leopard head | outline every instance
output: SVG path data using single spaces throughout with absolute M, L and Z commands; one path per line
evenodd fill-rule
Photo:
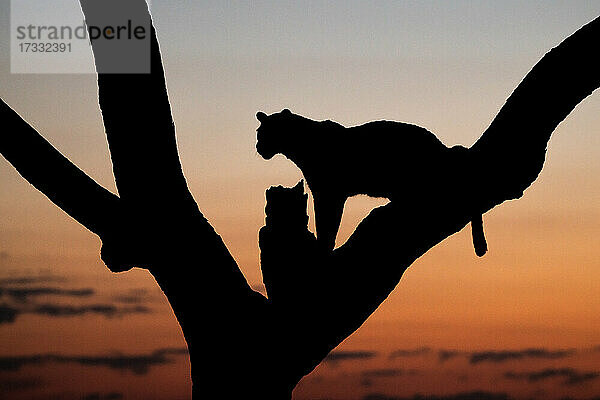
M 268 160 L 277 154 L 282 153 L 289 147 L 291 143 L 296 141 L 294 133 L 301 130 L 300 125 L 305 118 L 294 114 L 288 109 L 284 109 L 283 111 L 269 115 L 262 112 L 257 112 L 256 117 L 260 123 L 260 125 L 257 130 L 257 140 L 256 147 L 257 151 L 264 159 Z

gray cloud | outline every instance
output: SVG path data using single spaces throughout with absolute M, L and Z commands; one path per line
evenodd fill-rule
M 472 365 L 486 362 L 495 363 L 501 363 L 515 360 L 532 359 L 554 360 L 566 358 L 574 355 L 581 351 L 574 349 L 564 349 L 554 350 L 542 348 L 527 348 L 529 349 L 511 350 L 491 350 L 471 352 L 466 351 L 448 350 L 443 349 L 438 351 L 438 357 L 440 362 L 444 362 L 459 357 L 466 357 Z
M 496 393 L 490 392 L 476 391 L 474 392 L 469 392 L 456 394 L 442 395 L 423 395 L 417 394 L 411 397 L 395 397 L 378 394 L 370 394 L 363 397 L 363 400 L 515 400 L 506 393 Z
M 119 400 L 124 398 L 124 394 L 117 392 L 113 392 L 111 393 L 104 394 L 98 393 L 91 393 L 86 395 L 81 399 L 84 400 Z
M 410 370 L 406 371 L 402 369 L 385 368 L 383 369 L 371 369 L 363 371 L 361 373 L 362 380 L 361 383 L 362 386 L 368 387 L 372 386 L 374 379 L 393 378 L 404 375 L 412 375 L 416 374 L 416 370 Z
M 149 302 L 151 299 L 151 297 L 146 289 L 131 289 L 125 293 L 115 296 L 114 299 L 117 302 L 127 304 L 140 304 Z
M 524 372 L 507 372 L 503 375 L 508 379 L 525 380 L 532 383 L 553 378 L 562 378 L 562 384 L 570 386 L 578 385 L 600 378 L 600 373 L 595 371 L 588 372 L 584 372 L 571 368 L 549 368 L 538 371 Z
M 148 313 L 152 310 L 144 306 L 120 307 L 112 305 L 100 304 L 77 306 L 63 305 L 43 304 L 34 307 L 29 313 L 54 317 L 64 317 L 81 316 L 87 314 L 96 314 L 111 318 L 121 316 L 128 314 L 133 314 Z
M 564 397 L 559 400 L 600 400 L 600 396 L 597 396 L 599 397 L 595 397 L 586 399 L 578 399 L 571 397 Z
M 389 358 L 392 359 L 397 358 L 414 357 L 426 355 L 430 353 L 431 352 L 431 348 L 427 347 L 419 347 L 421 348 L 409 349 L 399 349 L 392 352 L 390 354 Z
M 405 371 L 401 369 L 369 369 L 371 370 L 366 370 L 361 373 L 362 377 L 373 378 L 381 378 L 394 377 L 399 376 L 405 373 Z
M 377 353 L 372 351 L 333 351 L 325 358 L 324 362 L 330 362 L 334 363 L 335 362 L 356 360 L 360 360 L 371 359 L 377 356 Z
M 531 349 L 515 350 L 489 351 L 477 352 L 471 353 L 469 357 L 469 363 L 474 364 L 485 362 L 501 363 L 503 362 L 528 358 L 539 359 L 562 359 L 574 355 L 577 351 L 573 349 L 565 350 L 550 350 L 542 348 L 529 348 Z
M 54 287 L 42 287 L 20 288 L 8 288 L 0 286 L 0 296 L 6 295 L 16 301 L 23 302 L 28 301 L 29 297 L 48 296 L 53 296 L 76 297 L 78 298 L 94 296 L 95 291 L 89 288 L 81 289 L 62 289 Z
M 7 323 L 13 323 L 16 319 L 19 314 L 20 314 L 19 310 L 4 304 L 0 304 L 0 324 Z
M 47 355 L 48 356 L 40 355 L 32 355 L 30 356 L 4 357 L 0 357 L 0 370 L 9 371 L 17 371 L 22 367 L 26 365 L 35 365 L 42 364 L 46 362 L 50 361 L 55 358 L 55 356 Z
M 76 306 L 68 305 L 42 304 L 27 306 L 17 307 L 5 304 L 0 304 L 0 324 L 7 323 L 12 323 L 16 321 L 17 317 L 23 314 L 31 314 L 55 318 L 84 316 L 89 314 L 96 315 L 101 315 L 108 318 L 119 317 L 130 314 L 143 314 L 152 312 L 150 308 L 143 306 L 130 306 L 124 307 L 107 304 L 96 304 Z
M 115 304 L 109 303 L 77 304 L 55 304 L 45 301 L 39 301 L 52 297 L 62 297 L 74 299 L 82 299 L 96 296 L 96 291 L 92 288 L 63 288 L 57 285 L 49 286 L 39 284 L 51 282 L 66 282 L 65 278 L 54 276 L 45 275 L 36 277 L 26 276 L 9 277 L 0 279 L 0 296 L 4 301 L 0 303 L 0 324 L 15 322 L 18 317 L 23 314 L 30 314 L 48 317 L 72 317 L 88 315 L 100 315 L 110 318 L 133 314 L 150 313 L 151 309 L 141 304 L 148 299 L 146 289 L 133 289 L 114 299 Z
M 5 285 L 22 285 L 35 284 L 57 282 L 65 282 L 66 279 L 54 276 L 22 277 L 9 277 L 0 279 L 0 285 L 4 286 Z
M 14 379 L 0 379 L 0 393 L 6 393 L 22 391 L 40 388 L 40 387 L 44 386 L 40 378 L 16 378 Z
M 183 348 L 163 348 L 146 355 L 126 355 L 90 356 L 72 356 L 52 354 L 38 354 L 25 356 L 5 357 L 0 357 L 0 371 L 17 371 L 26 366 L 37 366 L 49 364 L 76 364 L 89 367 L 106 367 L 111 369 L 131 372 L 138 375 L 142 375 L 148 373 L 149 369 L 154 366 L 169 364 L 174 362 L 174 356 L 178 356 L 187 354 L 187 349 Z
M 459 356 L 468 354 L 469 353 L 453 350 L 439 350 L 438 353 L 438 358 L 440 362 L 444 362 L 450 360 Z

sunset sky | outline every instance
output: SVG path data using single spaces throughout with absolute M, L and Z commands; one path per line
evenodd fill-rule
M 300 170 L 281 156 L 266 162 L 255 152 L 256 111 L 271 113 L 285 108 L 314 119 L 331 119 L 349 126 L 379 119 L 403 121 L 426 127 L 448 145 L 470 145 L 481 135 L 520 80 L 546 52 L 600 13 L 600 1 L 216 1 L 195 2 L 152 0 L 152 13 L 160 42 L 183 167 L 191 189 L 204 214 L 220 234 L 252 286 L 262 291 L 257 232 L 264 223 L 264 189 L 276 184 L 295 185 L 301 177 Z M 600 97 L 597 92 L 580 104 L 553 134 L 544 171 L 522 199 L 503 204 L 485 215 L 485 229 L 490 251 L 482 259 L 475 257 L 468 228 L 444 241 L 413 264 L 389 298 L 367 322 L 296 388 L 295 399 L 405 399 L 420 394 L 444 396 L 475 391 L 507 394 L 506 399 L 589 399 L 600 394 L 600 156 Z M 112 276 L 99 259 L 100 241 L 25 182 L 5 160 L 0 157 L 0 399 L 189 399 L 189 366 L 184 341 L 173 314 L 151 275 L 142 269 Z M 0 6 L 0 96 L 58 149 L 109 190 L 115 191 L 107 145 L 98 108 L 94 74 L 17 75 L 10 72 L 10 11 L 6 0 Z M 348 201 L 337 244 L 344 242 L 361 218 L 383 201 L 361 197 Z M 131 369 L 131 357 L 142 357 L 143 369 Z M 106 357 L 118 360 L 108 367 Z

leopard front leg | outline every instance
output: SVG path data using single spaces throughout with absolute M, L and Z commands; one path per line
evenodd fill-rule
M 332 195 L 328 193 L 313 192 L 315 219 L 317 240 L 328 252 L 334 249 L 337 233 L 341 222 L 346 196 Z

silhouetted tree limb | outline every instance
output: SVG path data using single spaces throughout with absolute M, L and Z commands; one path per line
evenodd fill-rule
M 267 223 L 260 233 L 262 266 L 270 296 L 269 300 L 251 290 L 226 246 L 198 209 L 188 189 L 177 153 L 175 134 L 155 29 L 151 28 L 151 74 L 104 74 L 102 68 L 116 57 L 93 46 L 98 75 L 100 107 L 102 111 L 120 199 L 104 190 L 69 162 L 4 104 L 1 113 L 4 133 L 0 138 L 0 151 L 24 177 L 103 240 L 102 259 L 115 272 L 135 266 L 148 267 L 171 302 L 188 344 L 192 364 L 193 394 L 198 398 L 206 387 L 222 391 L 225 398 L 289 399 L 293 386 L 345 338 L 357 329 L 393 290 L 408 267 L 427 250 L 462 228 L 472 219 L 473 203 L 483 212 L 508 199 L 519 197 L 535 178 L 543 165 L 546 145 L 552 131 L 580 101 L 598 87 L 598 69 L 591 57 L 600 37 L 599 19 L 583 28 L 542 59 L 518 87 L 484 135 L 472 148 L 473 166 L 455 181 L 452 194 L 440 187 L 440 206 L 431 208 L 431 198 L 409 210 L 390 204 L 373 210 L 344 245 L 333 252 L 322 251 L 306 227 L 306 196 L 299 190 L 280 189 L 290 197 L 268 199 Z M 149 13 L 144 0 L 95 2 L 103 6 L 95 9 L 88 0 L 80 0 L 88 24 L 112 15 L 149 19 Z M 44 168 L 30 157 L 31 151 L 45 163 Z
M 121 220 L 103 237 L 102 258 L 112 271 L 121 271 L 136 266 L 148 268 L 168 298 L 180 324 L 188 346 L 192 365 L 193 397 L 200 398 L 207 384 L 217 388 L 236 382 L 236 387 L 229 389 L 235 393 L 254 392 L 262 388 L 260 368 L 251 368 L 260 351 L 260 346 L 256 346 L 258 330 L 264 320 L 265 297 L 252 291 L 221 238 L 203 216 L 188 189 L 180 164 L 159 46 L 145 0 L 109 0 L 101 2 L 80 0 L 88 25 L 114 25 L 111 16 L 124 16 L 135 21 L 150 21 L 150 73 L 111 74 L 102 72 L 106 66 L 119 61 L 119 55 L 98 41 L 92 43 L 98 77 L 99 99 L 121 202 Z M 235 372 L 227 373 L 234 364 Z M 210 365 L 208 372 L 203 366 Z
M 114 73 L 112 65 L 127 71 L 129 59 L 120 60 L 121 55 L 114 46 L 106 46 L 106 40 L 92 40 L 92 48 L 98 73 L 99 103 L 109 144 L 115 177 L 121 199 L 125 201 L 150 203 L 154 206 L 167 206 L 174 202 L 190 201 L 191 197 L 181 167 L 176 143 L 174 122 L 172 118 L 159 47 L 146 2 L 142 0 L 130 0 L 126 2 L 111 0 L 100 2 L 93 0 L 80 0 L 87 26 L 105 26 L 109 22 L 116 25 L 123 20 L 132 20 L 134 26 L 147 24 L 146 39 L 137 41 L 140 55 L 149 56 L 145 63 L 150 63 L 150 73 Z
M 547 144 L 553 131 L 579 103 L 600 86 L 600 62 L 597 56 L 597 46 L 600 35 L 600 19 L 597 18 L 580 29 L 543 57 L 527 75 L 510 96 L 489 127 L 471 149 L 477 154 L 482 173 L 476 185 L 487 195 L 482 205 L 486 211 L 505 200 L 519 198 L 523 192 L 537 177 L 543 166 Z
M 118 206 L 118 198 L 113 194 L 99 185 L 60 153 L 3 101 L 0 99 L 0 118 L 3 128 L 0 137 L 0 152 L 17 170 L 24 178 L 70 216 L 94 233 L 100 235 L 107 231 L 114 222 L 113 218 L 116 214 Z
M 442 200 L 432 208 L 429 199 L 424 199 L 422 208 L 409 210 L 396 207 L 394 202 L 374 210 L 360 224 L 346 243 L 331 254 L 323 254 L 313 248 L 314 237 L 310 237 L 306 224 L 290 223 L 302 219 L 289 217 L 306 211 L 301 201 L 303 194 L 287 188 L 287 195 L 266 199 L 280 204 L 267 204 L 267 224 L 261 231 L 261 264 L 268 289 L 274 293 L 300 289 L 292 283 L 296 279 L 303 284 L 301 293 L 287 299 L 269 298 L 279 324 L 275 330 L 278 336 L 285 338 L 295 350 L 289 378 L 295 383 L 317 366 L 326 354 L 362 325 L 396 286 L 406 269 L 418 258 L 441 241 L 464 228 L 471 218 L 472 201 L 484 212 L 507 200 L 520 197 L 525 189 L 534 181 L 543 166 L 547 143 L 556 126 L 571 112 L 576 105 L 600 86 L 600 69 L 594 52 L 600 39 L 600 17 L 584 27 L 546 55 L 532 70 L 514 92 L 489 128 L 469 151 L 473 154 L 473 166 L 453 183 L 454 191 L 433 196 Z M 416 197 L 420 193 L 406 193 Z M 286 208 L 288 212 L 274 212 Z M 274 214 L 269 223 L 269 212 Z
M 201 214 L 188 188 L 179 159 L 175 135 L 175 128 L 171 113 L 159 46 L 146 2 L 142 0 L 129 0 L 125 6 L 122 1 L 109 0 L 101 3 L 93 0 L 80 0 L 87 25 L 105 26 L 113 16 L 125 15 L 135 21 L 148 22 L 152 31 L 148 32 L 150 73 L 103 73 L 102 67 L 118 61 L 119 54 L 113 53 L 98 41 L 91 42 L 98 73 L 99 100 L 110 150 L 114 174 L 123 208 L 123 217 L 133 229 L 123 231 L 122 227 L 104 239 L 112 244 L 112 250 L 105 251 L 107 264 L 117 270 L 122 270 L 135 265 L 153 263 L 144 253 L 166 247 L 157 243 L 153 238 L 163 243 L 165 234 L 175 240 L 182 240 L 180 232 L 189 233 L 188 229 L 182 229 L 182 224 L 193 226 L 194 230 L 206 231 L 215 240 L 197 244 L 216 250 L 214 256 L 222 259 L 216 264 L 235 265 L 234 261 L 221 240 Z M 158 233 L 152 228 L 158 226 L 163 229 L 170 226 L 172 231 Z M 146 42 L 141 40 L 140 46 L 144 46 Z M 121 242 L 124 248 L 117 248 Z M 129 240 L 122 236 L 127 235 Z

